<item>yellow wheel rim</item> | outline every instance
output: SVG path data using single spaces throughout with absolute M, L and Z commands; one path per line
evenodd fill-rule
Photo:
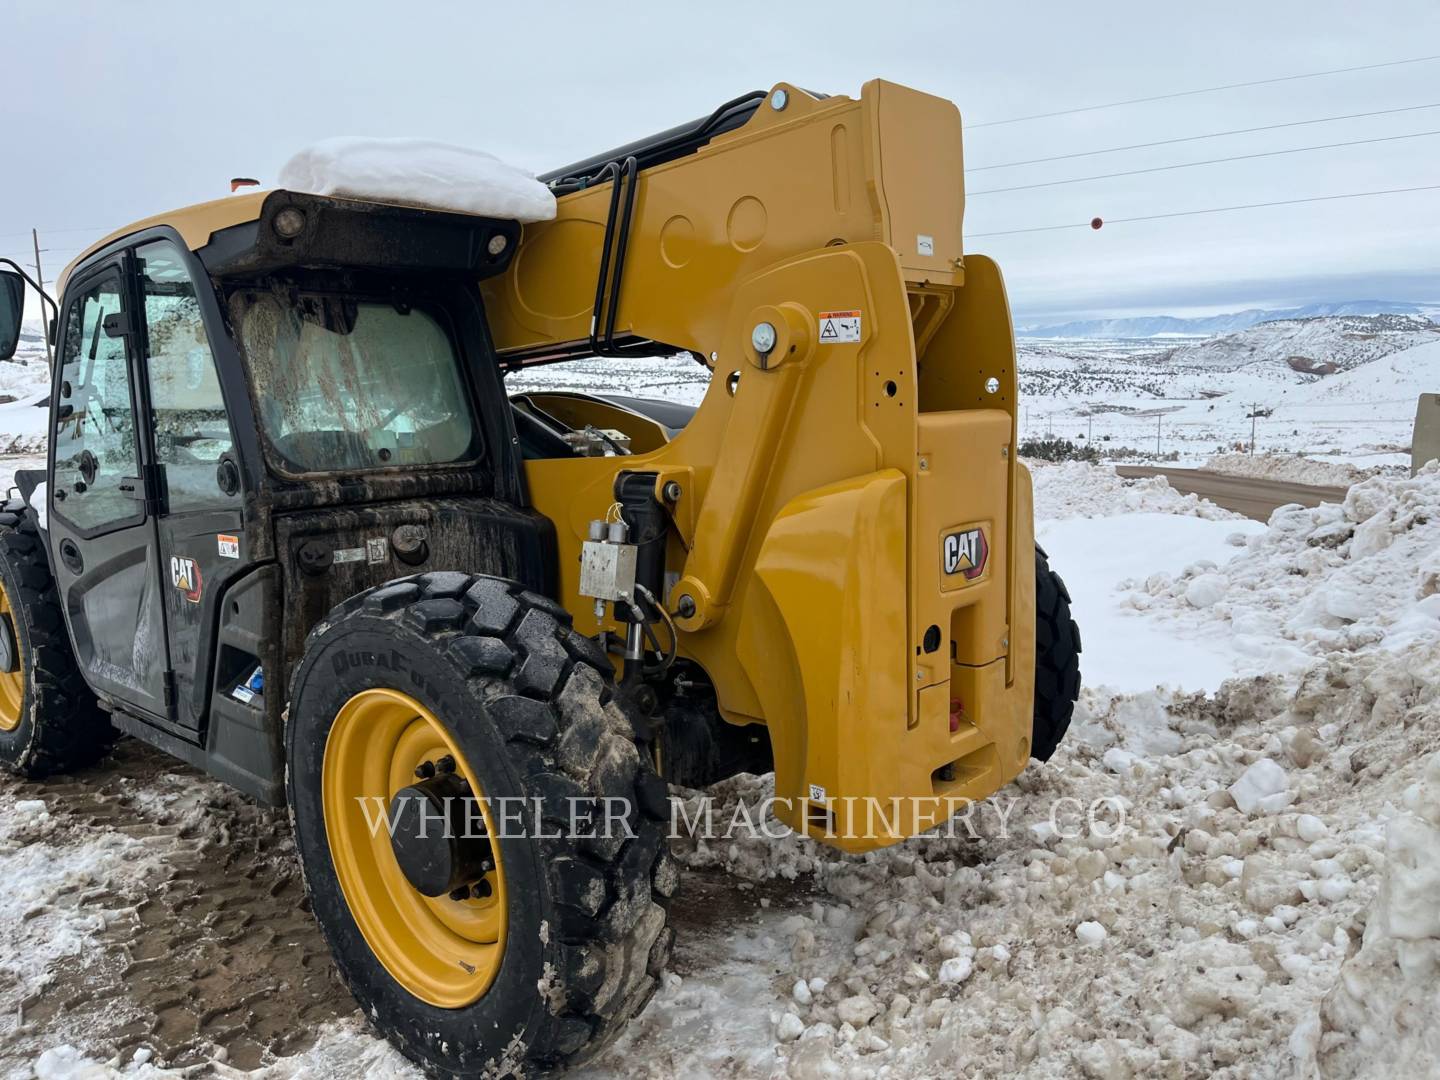
M 416 768 L 449 755 L 479 803 L 488 834 L 497 836 L 490 810 L 476 776 L 449 731 L 428 709 L 403 692 L 376 688 L 357 693 L 340 710 L 328 735 L 322 765 L 322 802 L 328 842 L 339 883 L 352 916 L 372 952 L 393 978 L 414 996 L 436 1007 L 457 1008 L 473 1003 L 489 989 L 503 958 L 507 929 L 506 889 L 498 842 L 493 845 L 494 870 L 484 876 L 491 894 L 483 899 L 428 898 L 411 885 L 397 861 L 386 824 L 391 803 L 398 791 L 416 782 Z
M 13 730 L 19 725 L 23 708 L 25 681 L 25 665 L 16 624 L 16 615 L 4 586 L 0 583 L 0 618 L 8 617 L 10 621 L 11 637 L 16 654 L 16 670 L 12 672 L 0 672 L 0 730 L 8 731 Z

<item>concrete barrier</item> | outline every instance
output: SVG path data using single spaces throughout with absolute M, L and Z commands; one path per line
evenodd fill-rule
M 1440 393 L 1421 394 L 1418 402 L 1412 442 L 1411 467 L 1412 475 L 1431 460 L 1440 459 Z

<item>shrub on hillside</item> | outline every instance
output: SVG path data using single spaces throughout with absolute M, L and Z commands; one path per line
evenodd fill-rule
M 1098 462 L 1101 456 L 1096 449 L 1088 445 L 1077 445 L 1068 439 L 1056 438 L 1032 439 L 1022 441 L 1019 449 L 1021 456 L 1029 459 L 1055 462 L 1072 461 Z

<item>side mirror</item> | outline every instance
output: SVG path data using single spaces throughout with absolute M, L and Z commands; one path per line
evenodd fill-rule
M 19 273 L 11 270 L 0 270 L 0 361 L 8 360 L 13 357 L 18 346 L 21 323 L 24 307 L 25 281 Z

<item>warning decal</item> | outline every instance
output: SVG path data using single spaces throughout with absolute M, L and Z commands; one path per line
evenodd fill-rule
M 819 344 L 858 343 L 861 339 L 861 310 L 848 310 L 846 311 L 828 311 L 818 313 L 819 329 Z

